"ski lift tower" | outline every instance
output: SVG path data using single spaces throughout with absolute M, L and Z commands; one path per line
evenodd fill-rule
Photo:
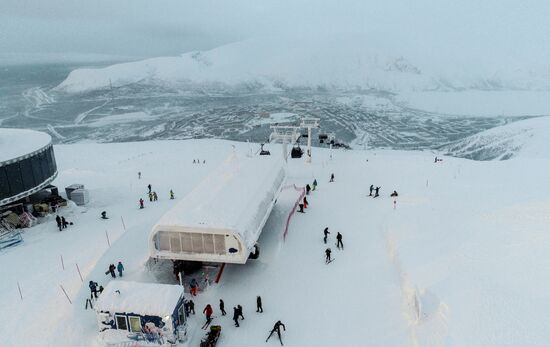
M 303 118 L 300 125 L 301 128 L 307 128 L 308 130 L 307 152 L 306 161 L 307 163 L 311 163 L 311 130 L 314 128 L 319 128 L 319 118 Z
M 279 142 L 282 143 L 283 156 L 285 161 L 287 161 L 287 143 L 294 143 L 298 140 L 299 136 L 299 132 L 300 126 L 282 126 L 276 125 L 269 127 L 274 131 L 270 134 L 269 141 L 275 143 Z

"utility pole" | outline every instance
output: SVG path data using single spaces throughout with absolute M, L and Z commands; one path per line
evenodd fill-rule
M 319 128 L 319 118 L 314 118 L 308 117 L 310 118 L 303 118 L 300 125 L 301 128 L 306 128 L 308 129 L 308 133 L 307 152 L 306 161 L 307 163 L 311 163 L 311 137 L 312 129 L 315 128 Z

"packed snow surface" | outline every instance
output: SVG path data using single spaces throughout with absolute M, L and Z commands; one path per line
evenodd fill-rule
M 214 324 L 222 324 L 222 334 L 217 346 L 279 346 L 276 336 L 264 342 L 275 321 L 282 320 L 287 329 L 282 334 L 285 346 L 547 346 L 550 336 L 546 324 L 550 319 L 550 281 L 546 280 L 550 266 L 548 225 L 550 204 L 550 186 L 547 182 L 550 154 L 547 146 L 534 158 L 521 151 L 512 160 L 483 162 L 447 157 L 434 164 L 435 153 L 391 151 L 352 151 L 313 149 L 313 162 L 307 165 L 303 159 L 288 160 L 287 183 L 302 187 L 316 178 L 320 186 L 308 196 L 309 204 L 305 214 L 297 213 L 291 218 L 287 238 L 283 238 L 284 225 L 300 193 L 293 188 L 283 190 L 260 238 L 261 256 L 242 265 L 227 265 L 219 284 L 205 288 L 203 281 L 195 301 L 197 313 L 189 318 L 189 346 L 196 346 L 205 332 L 198 327 L 205 321 L 200 312 L 208 302 L 214 306 Z M 251 151 L 248 144 L 214 140 L 192 140 L 102 144 L 55 145 L 59 174 L 55 182 L 59 187 L 82 182 L 91 192 L 91 203 L 83 208 L 71 204 L 58 212 L 75 224 L 59 233 L 52 215 L 24 233 L 24 244 L 1 252 L 0 311 L 2 346 L 99 346 L 95 312 L 84 309 L 85 299 L 90 297 L 87 281 L 94 280 L 101 285 L 121 281 L 104 274 L 110 264 L 120 261 L 125 265 L 124 281 L 177 284 L 170 267 L 165 275 L 147 268 L 149 233 L 155 222 L 178 202 L 168 198 L 172 188 L 178 200 L 183 198 L 234 150 L 243 155 Z M 151 184 L 160 197 L 140 211 L 137 200 L 147 194 L 147 184 Z M 245 318 L 238 329 L 232 325 L 231 307 L 243 304 Z M 548 132 L 542 130 L 524 138 L 524 147 L 542 144 Z M 345 251 L 335 249 L 335 233 L 342 232 Z M 381 186 L 380 197 L 369 197 L 368 185 Z M 221 316 L 216 303 L 223 297 L 229 316 Z M 256 295 L 262 295 L 264 313 L 255 313 Z M 334 261 L 326 266 L 323 251 L 331 247 Z M 323 228 L 329 227 L 328 245 L 323 243 Z M 206 159 L 206 164 L 192 164 L 195 158 Z M 394 189 L 400 194 L 396 200 L 388 196 Z M 100 211 L 107 211 L 109 220 L 101 220 Z M 196 274 L 183 278 L 187 291 L 190 278 Z M 335 182 L 328 183 L 331 172 L 335 174 Z M 73 304 L 68 301 L 60 286 L 65 289 Z M 271 145 L 268 149 L 275 153 L 279 146 Z M 77 263 L 84 281 L 78 276 Z M 547 125 L 533 124 L 536 129 Z
M 104 289 L 94 306 L 95 310 L 104 312 L 117 313 L 125 312 L 162 317 L 171 316 L 179 300 L 182 296 L 184 292 L 182 287 L 178 285 L 171 285 L 152 283 L 143 283 L 118 280 L 120 281 L 111 281 Z
M 51 143 L 51 137 L 47 133 L 24 129 L 20 129 L 0 128 L 0 162 L 10 160 L 31 153 L 44 147 Z

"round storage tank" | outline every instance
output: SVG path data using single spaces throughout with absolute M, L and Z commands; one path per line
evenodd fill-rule
M 0 128 L 0 206 L 5 205 L 23 198 L 32 194 L 42 189 L 49 184 L 57 175 L 57 168 L 51 138 L 48 134 L 32 130 Z

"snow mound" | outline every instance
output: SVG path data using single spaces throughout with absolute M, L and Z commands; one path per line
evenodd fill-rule
M 444 147 L 443 151 L 450 155 L 460 157 L 479 160 L 504 160 L 519 156 L 529 158 L 550 158 L 550 151 L 547 145 L 547 140 L 550 135 L 550 116 L 543 116 L 518 121 L 484 131 L 453 143 Z

